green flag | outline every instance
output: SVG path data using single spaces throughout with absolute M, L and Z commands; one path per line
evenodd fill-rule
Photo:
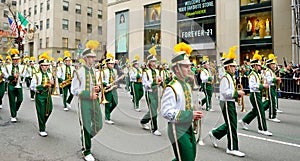
M 22 16 L 20 12 L 18 12 L 18 17 L 20 21 L 22 26 L 26 27 L 28 23 L 28 21 Z

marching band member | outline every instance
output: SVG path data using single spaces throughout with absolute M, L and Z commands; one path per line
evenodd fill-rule
M 212 88 L 212 83 L 213 79 L 212 74 L 210 69 L 209 60 L 207 56 L 204 56 L 203 58 L 202 65 L 203 63 L 203 68 L 200 75 L 202 82 L 202 88 L 204 92 L 205 96 L 199 103 L 202 107 L 205 103 L 206 105 L 206 111 L 215 111 L 212 108 L 211 101 L 213 86 Z
M 221 65 L 218 67 L 218 73 L 219 75 L 218 76 L 219 80 L 225 75 L 226 71 L 224 66 L 222 65 L 226 59 L 226 57 L 227 57 L 225 52 L 224 51 L 220 60 Z
M 19 62 L 20 58 L 18 49 L 10 49 L 11 57 L 13 61 L 13 63 L 6 66 L 5 70 L 4 71 L 4 77 L 9 80 L 8 87 L 8 93 L 10 109 L 11 117 L 11 122 L 16 123 L 17 121 L 17 113 L 20 107 L 23 100 L 23 91 L 21 81 L 23 76 L 26 75 L 25 67 L 23 65 L 19 65 Z
M 239 120 L 239 122 L 242 126 L 243 129 L 246 130 L 249 128 L 245 125 L 247 125 L 256 117 L 257 117 L 258 123 L 258 133 L 269 136 L 273 136 L 271 132 L 267 131 L 267 126 L 265 116 L 265 107 L 268 106 L 268 99 L 266 102 L 262 102 L 262 91 L 265 87 L 266 90 L 269 86 L 266 82 L 262 81 L 261 74 L 259 74 L 259 73 L 261 69 L 261 57 L 258 53 L 259 51 L 257 50 L 253 57 L 253 58 L 250 62 L 253 69 L 249 76 L 250 97 L 250 101 L 253 107 L 251 111 L 247 113 L 242 120 Z
M 30 77 L 30 70 L 29 72 L 30 64 L 30 57 L 29 56 L 25 56 L 24 61 L 23 59 L 24 63 L 24 66 L 26 71 L 26 75 L 24 77 L 24 81 L 26 84 L 27 89 L 29 89 L 30 85 L 30 80 L 31 82 Z
M 28 73 L 30 82 L 31 85 L 31 81 L 35 74 L 39 71 L 36 67 L 35 64 L 35 59 L 36 61 L 35 57 L 30 57 L 30 65 L 28 69 L 29 75 Z M 31 101 L 35 101 L 34 100 L 35 91 L 30 88 L 30 95 Z
M 282 80 L 281 79 L 280 77 L 276 77 L 275 71 L 276 67 L 276 56 L 275 58 L 274 54 L 269 54 L 268 57 L 269 58 L 266 62 L 267 67 L 265 72 L 265 76 L 268 84 L 269 84 L 268 93 L 267 91 L 269 102 L 269 106 L 266 106 L 266 111 L 269 107 L 269 120 L 275 122 L 279 123 L 281 121 L 276 117 L 277 113 L 276 111 L 278 106 L 277 101 L 278 97 L 277 96 L 277 82 Z
M 234 52 L 236 48 L 237 47 L 232 47 L 229 52 L 227 57 L 228 58 L 223 61 L 223 64 L 226 69 L 226 70 L 223 76 L 220 81 L 220 105 L 225 122 L 225 123 L 220 126 L 217 128 L 209 132 L 209 136 L 215 148 L 216 147 L 217 147 L 216 141 L 219 140 L 226 135 L 227 135 L 227 146 L 226 153 L 237 156 L 242 157 L 246 156 L 245 155 L 245 154 L 239 151 L 238 145 L 237 128 L 237 114 L 236 110 L 235 101 L 239 96 L 243 96 L 244 94 L 245 93 L 241 90 L 237 90 L 237 88 L 236 81 L 234 77 L 236 70 L 237 65 L 235 60 L 236 56 Z
M 133 98 L 134 108 L 137 112 L 140 112 L 141 110 L 139 106 L 140 101 L 143 96 L 144 92 L 142 82 L 142 70 L 139 66 L 138 60 L 141 58 L 137 55 L 134 60 L 133 59 L 132 66 L 133 66 L 129 73 L 130 77 L 131 85 L 131 90 L 133 94 Z
M 172 145 L 174 153 L 176 158 L 173 160 L 180 161 L 194 161 L 196 157 L 196 139 L 193 130 L 192 124 L 193 120 L 197 120 L 202 119 L 203 115 L 202 111 L 193 111 L 193 103 L 192 90 L 190 84 L 187 83 L 187 78 L 191 77 L 194 78 L 191 74 L 191 63 L 188 56 L 192 50 L 188 45 L 181 43 L 174 47 L 176 54 L 171 60 L 172 64 L 172 69 L 175 74 L 175 78 L 167 85 L 163 94 L 161 104 L 161 108 L 162 116 L 168 120 L 168 133 L 169 139 Z
M 62 86 L 63 92 L 63 100 L 64 110 L 67 111 L 68 111 L 70 107 L 71 109 L 71 105 L 70 105 L 73 98 L 73 95 L 70 90 L 71 88 L 71 83 L 75 68 L 72 66 L 71 65 L 71 56 L 68 50 L 64 52 L 64 58 L 63 60 L 65 63 L 66 64 L 61 66 L 61 70 L 58 70 L 57 76 L 60 83 L 61 83 L 60 86 Z M 67 99 L 68 94 L 69 92 L 69 96 Z
M 106 58 L 107 56 L 106 63 L 107 68 L 103 70 L 103 75 L 102 80 L 103 86 L 107 89 L 109 89 L 109 91 L 105 92 L 105 97 L 109 103 L 106 103 L 105 106 L 105 123 L 106 123 L 111 125 L 115 123 L 111 120 L 111 114 L 113 110 L 114 110 L 118 103 L 118 97 L 117 90 L 116 87 L 118 86 L 113 84 L 114 82 L 117 78 L 117 71 L 114 67 L 115 62 L 114 57 L 111 53 L 107 53 Z
M 149 108 L 147 113 L 145 114 L 140 122 L 142 126 L 145 130 L 149 130 L 150 129 L 153 134 L 157 136 L 161 136 L 161 134 L 158 130 L 157 119 L 158 97 L 158 86 L 159 86 L 161 82 L 161 78 L 160 78 L 158 69 L 156 69 L 156 62 L 157 60 L 155 56 L 156 54 L 156 46 L 155 46 L 149 49 L 150 56 L 147 56 L 148 67 L 150 68 L 145 68 L 144 71 L 142 78 L 142 83 L 144 87 L 146 100 L 148 107 Z M 151 130 L 147 124 L 150 120 Z
M 163 67 L 161 71 L 160 75 L 162 79 L 163 84 L 162 85 L 163 88 L 165 88 L 168 83 L 172 80 L 172 75 L 170 69 L 169 71 L 169 66 L 166 62 L 164 65 L 163 63 Z
M 1 54 L 0 56 L 0 109 L 4 108 L 3 107 L 2 104 L 2 100 L 4 95 L 5 89 L 5 82 L 3 70 L 4 70 L 3 65 L 3 58 Z
M 37 116 L 38 120 L 39 130 L 39 135 L 43 137 L 45 137 L 48 135 L 46 131 L 46 124 L 48 119 L 51 114 L 53 107 L 52 103 L 51 90 L 52 92 L 51 87 L 54 83 L 53 78 L 51 73 L 47 72 L 48 69 L 50 65 L 50 61 L 49 63 L 50 58 L 47 52 L 45 52 L 39 56 L 39 62 L 40 68 L 39 72 L 34 75 L 31 81 L 31 85 L 30 86 L 31 90 L 35 91 L 36 95 L 36 99 L 35 100 Z
M 96 57 L 96 53 L 93 51 L 99 46 L 99 42 L 93 40 L 87 41 L 86 48 L 82 54 L 84 61 L 85 61 L 74 76 L 73 80 L 72 78 L 71 90 L 74 95 L 78 97 L 79 105 L 79 118 L 81 130 L 82 152 L 83 156 L 86 161 L 93 161 L 95 160 L 91 152 L 92 143 L 91 140 L 101 129 L 103 124 L 102 121 L 102 115 L 100 107 L 100 103 L 98 97 L 99 92 L 100 88 L 99 89 L 99 84 L 96 73 L 98 73 L 95 68 L 94 65 Z

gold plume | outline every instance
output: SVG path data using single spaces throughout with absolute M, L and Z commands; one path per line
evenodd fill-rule
M 2 54 L 1 56 L 0 54 L 0 59 L 3 60 Z
M 136 60 L 140 60 L 140 56 L 139 55 L 135 55 L 134 58 Z
M 82 64 L 86 62 L 82 59 L 79 59 L 79 63 L 83 63 Z
M 71 57 L 71 54 L 67 49 L 64 53 L 64 57 Z
M 155 45 L 148 50 L 148 51 L 151 55 L 156 56 L 157 54 L 156 49 L 156 45 Z
M 35 61 L 36 59 L 36 58 L 32 56 L 33 57 L 30 57 L 31 62 L 32 61 Z
M 14 48 L 13 48 L 8 51 L 12 54 L 19 54 L 19 50 Z
M 228 55 L 227 56 L 228 59 L 236 59 L 236 56 L 235 51 L 237 48 L 237 46 L 234 46 L 230 48 L 229 51 Z
M 224 59 L 228 58 L 227 57 L 226 52 L 223 52 L 222 57 Z
M 106 58 L 110 58 L 114 59 L 114 55 L 111 53 L 107 53 L 106 56 Z
M 39 57 L 39 60 L 46 59 L 46 60 L 50 60 L 50 57 L 48 56 L 48 52 L 46 52 L 42 53 Z
M 209 61 L 209 60 L 208 56 L 203 56 L 203 61 Z
M 59 57 L 57 60 L 58 61 L 56 62 L 63 61 L 63 58 Z
M 270 59 L 276 60 L 277 56 L 276 58 L 274 54 L 269 54 L 268 57 Z
M 162 64 L 166 64 L 167 62 L 166 58 L 165 60 L 164 58 L 162 61 Z
M 258 54 L 259 52 L 260 51 L 256 50 L 254 55 L 252 59 L 255 60 L 253 59 L 258 60 L 262 61 L 260 60 L 262 60 L 262 56 Z
M 96 50 L 99 46 L 100 43 L 96 40 L 89 40 L 86 44 L 86 48 L 93 49 L 91 50 Z
M 6 56 L 6 60 L 7 59 L 11 60 L 11 56 L 7 55 L 9 56 Z
M 180 43 L 176 45 L 175 45 L 174 49 L 175 53 L 182 51 L 186 51 L 185 52 L 189 57 L 192 51 L 193 50 L 191 46 L 183 42 L 182 42 Z

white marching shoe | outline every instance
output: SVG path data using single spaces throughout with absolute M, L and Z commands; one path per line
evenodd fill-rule
M 13 123 L 16 123 L 17 121 L 18 120 L 14 117 L 12 117 L 10 121 Z
M 146 130 L 149 130 L 150 128 L 147 124 L 143 124 L 141 123 L 142 128 Z
M 85 155 L 84 160 L 87 161 L 95 161 L 95 159 L 92 154 L 90 154 L 86 156 Z
M 115 123 L 111 120 L 105 120 L 105 124 L 106 123 L 111 125 Z
M 135 111 L 140 112 L 142 110 L 140 108 L 136 108 Z
M 268 119 L 268 120 L 273 122 L 280 123 L 280 120 L 278 118 L 274 118 L 272 119 Z
M 241 152 L 238 150 L 232 150 L 226 149 L 226 153 L 229 154 L 240 157 L 244 157 L 245 155 L 245 153 Z
M 258 133 L 261 134 L 268 136 L 272 136 L 272 133 L 268 131 L 266 131 L 258 130 Z
M 64 107 L 64 111 L 68 111 L 70 110 L 66 107 L 65 109 Z
M 152 133 L 156 136 L 161 136 L 161 133 L 157 130 Z
M 66 103 L 67 107 L 70 108 L 71 108 L 71 105 L 68 103 Z
M 43 137 L 46 137 L 48 135 L 47 132 L 46 132 L 42 131 L 44 132 L 39 132 L 39 135 Z
M 4 108 L 2 107 L 4 106 L 0 105 L 0 109 Z
M 243 128 L 241 129 L 248 130 L 247 124 L 241 120 L 238 121 L 242 127 Z
M 208 134 L 211 141 L 214 147 L 217 148 L 218 147 L 216 141 L 217 143 L 217 139 L 213 134 L 211 130 L 209 133 L 210 134 Z

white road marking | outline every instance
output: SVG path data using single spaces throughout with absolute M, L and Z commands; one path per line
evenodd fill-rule
M 262 140 L 275 143 L 281 144 L 285 145 L 292 146 L 300 148 L 300 145 L 299 144 L 284 142 L 285 141 L 280 141 L 272 139 L 265 138 L 256 136 L 250 135 L 239 133 L 237 134 L 241 136 L 257 139 L 260 140 Z

